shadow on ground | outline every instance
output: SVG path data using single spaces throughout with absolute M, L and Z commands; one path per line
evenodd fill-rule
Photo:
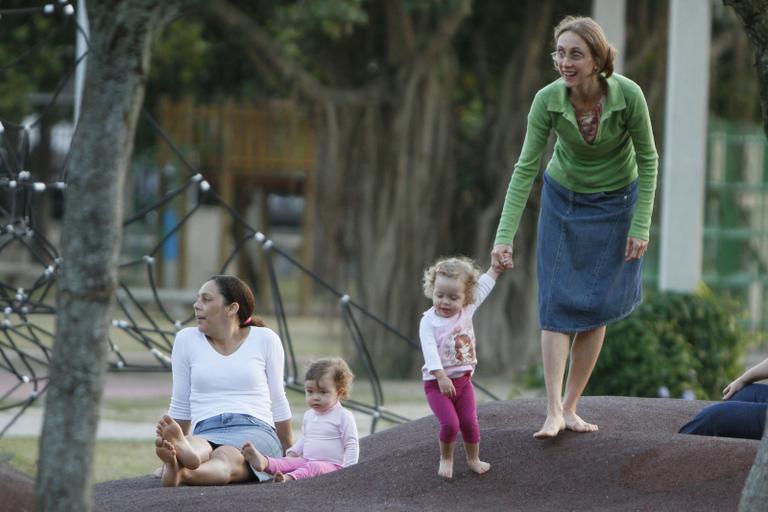
M 208 511 L 217 509 L 250 511 L 261 508 L 277 511 L 316 510 L 361 511 L 573 510 L 642 511 L 736 511 L 741 491 L 759 445 L 758 441 L 679 435 L 675 431 L 707 403 L 698 401 L 612 397 L 585 397 L 579 406 L 583 417 L 600 425 L 600 431 L 592 434 L 563 433 L 554 440 L 541 441 L 531 438 L 543 421 L 543 400 L 520 400 L 490 403 L 479 407 L 482 458 L 492 464 L 491 472 L 481 476 L 468 473 L 460 448 L 452 481 L 444 481 L 436 475 L 438 456 L 435 419 L 428 417 L 369 436 L 361 441 L 361 462 L 356 466 L 310 480 L 285 484 L 248 484 L 219 487 L 162 488 L 158 479 L 148 476 L 99 484 L 94 488 L 95 511 L 165 510 Z M 0 503 L 12 510 L 31 510 L 32 481 L 7 468 L 0 467 Z

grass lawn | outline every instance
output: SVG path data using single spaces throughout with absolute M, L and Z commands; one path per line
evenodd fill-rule
M 96 444 L 96 451 L 93 474 L 95 483 L 119 479 L 128 478 L 151 473 L 160 466 L 150 442 L 127 440 L 98 440 Z M 10 438 L 0 438 L 0 462 L 9 463 L 16 469 L 33 477 L 37 474 L 38 447 L 38 439 L 31 437 L 14 437 Z

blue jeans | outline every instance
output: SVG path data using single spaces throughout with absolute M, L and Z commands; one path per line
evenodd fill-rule
M 203 420 L 194 425 L 193 435 L 206 439 L 215 448 L 220 445 L 227 445 L 240 449 L 247 440 L 252 443 L 256 449 L 264 455 L 270 457 L 282 457 L 282 448 L 274 428 L 265 422 L 247 414 L 235 413 L 223 413 Z M 260 481 L 265 481 L 271 479 L 271 475 L 261 472 L 253 471 L 255 478 Z
M 539 290 L 539 314 L 541 330 L 568 333 L 588 331 L 624 318 L 638 306 L 642 299 L 641 260 L 625 262 L 623 256 L 638 194 L 637 179 L 621 189 L 608 192 L 582 193 L 573 192 L 557 182 L 545 171 L 537 233 L 537 275 Z
M 762 384 L 752 384 L 743 388 L 726 401 L 713 404 L 704 408 L 689 422 L 680 429 L 679 433 L 688 434 L 752 439 L 760 440 L 764 432 L 768 410 L 768 385 Z

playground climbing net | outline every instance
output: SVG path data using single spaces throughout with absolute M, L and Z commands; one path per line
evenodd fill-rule
M 337 303 L 339 320 L 345 327 L 357 358 L 358 380 L 366 378 L 372 390 L 371 403 L 353 400 L 346 403 L 350 408 L 371 415 L 373 432 L 381 420 L 395 424 L 409 419 L 386 409 L 384 393 L 360 326 L 360 319 L 365 318 L 415 350 L 419 350 L 418 344 L 393 328 L 325 281 L 262 233 L 255 229 L 231 206 L 220 197 L 202 173 L 194 167 L 146 109 L 142 118 L 175 157 L 186 176 L 126 217 L 123 224 L 124 232 L 145 232 L 148 218 L 159 218 L 159 212 L 175 202 L 184 202 L 186 213 L 163 227 L 161 235 L 138 256 L 123 248 L 111 330 L 106 341 L 111 349 L 108 366 L 110 372 L 169 371 L 174 335 L 193 320 L 190 307 L 183 308 L 190 315 L 179 318 L 177 311 L 162 300 L 157 281 L 157 268 L 167 242 L 179 233 L 204 205 L 218 207 L 243 236 L 225 245 L 230 249 L 223 265 L 209 274 L 224 273 L 243 251 L 258 252 L 269 282 L 273 313 L 286 355 L 286 388 L 304 393 L 276 266 L 289 266 L 312 281 L 316 287 Z M 0 326 L 0 409 L 9 419 L 0 424 L 0 438 L 29 407 L 43 397 L 49 383 L 48 367 L 53 354 L 56 279 L 64 262 L 55 243 L 46 235 L 44 215 L 49 214 L 38 207 L 47 193 L 50 201 L 67 193 L 67 156 L 58 163 L 58 168 L 36 168 L 30 158 L 35 141 L 35 134 L 47 117 L 52 116 L 61 93 L 87 56 L 86 52 L 73 60 L 40 114 L 26 116 L 21 123 L 6 119 L 0 111 L 0 308 L 2 315 Z M 27 9 L 0 9 L 0 30 L 8 30 L 7 24 L 22 23 L 34 16 L 46 16 L 56 21 L 55 31 L 81 32 L 87 42 L 87 34 L 77 22 L 73 4 L 61 2 Z M 51 37 L 45 37 L 8 63 L 0 63 L 0 81 L 11 70 L 44 49 Z M 143 349 L 138 351 L 122 351 L 115 339 L 129 340 Z M 137 297 L 136 289 L 149 290 L 148 297 Z M 494 398 L 484 387 L 478 386 L 481 391 Z

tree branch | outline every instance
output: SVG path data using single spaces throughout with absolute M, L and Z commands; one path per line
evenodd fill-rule
M 450 42 L 461 24 L 464 20 L 471 12 L 471 0 L 462 0 L 461 4 L 455 11 L 441 19 L 440 23 L 434 33 L 426 43 L 423 50 L 417 54 L 413 61 L 412 66 L 416 69 L 425 69 L 431 65 L 437 55 L 441 53 Z
M 256 21 L 226 0 L 219 0 L 208 4 L 207 11 L 231 32 L 239 36 L 245 42 L 246 52 L 252 62 L 260 69 L 263 74 L 282 84 L 290 84 L 298 90 L 299 94 L 310 100 L 321 102 L 330 102 L 342 104 L 358 104 L 362 105 L 381 100 L 386 90 L 384 79 L 375 80 L 360 88 L 350 89 L 332 88 L 322 83 L 296 61 L 287 55 L 279 45 L 275 44 L 271 35 Z

